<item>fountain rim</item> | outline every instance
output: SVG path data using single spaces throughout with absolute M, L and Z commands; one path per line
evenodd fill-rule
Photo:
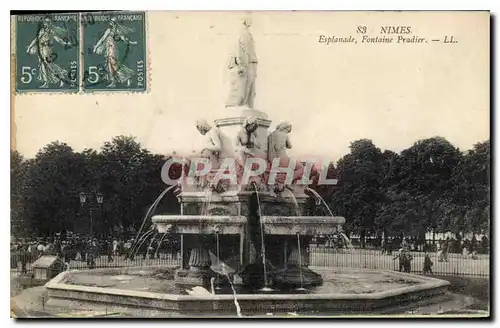
M 350 293 L 310 294 L 238 294 L 238 301 L 253 301 L 260 300 L 273 301 L 288 300 L 293 299 L 294 301 L 315 300 L 380 300 L 405 294 L 447 287 L 451 284 L 447 281 L 435 278 L 387 270 L 333 267 L 310 267 L 325 270 L 340 270 L 359 272 L 360 271 L 382 273 L 403 277 L 410 278 L 419 282 L 418 284 L 388 290 L 380 292 L 361 294 Z M 96 287 L 67 284 L 63 282 L 67 277 L 73 273 L 105 272 L 111 269 L 93 269 L 91 270 L 73 270 L 63 272 L 48 282 L 45 286 L 49 292 L 49 298 L 51 292 L 81 292 L 93 294 L 115 296 L 134 297 L 159 300 L 185 302 L 194 301 L 233 301 L 235 297 L 231 294 L 198 296 L 183 295 L 120 289 L 116 288 Z M 129 270 L 136 269 L 145 269 L 141 266 L 128 267 Z M 161 267 L 166 266 L 151 266 L 148 268 Z
M 152 223 L 167 223 L 171 222 L 182 223 L 200 223 L 200 221 L 208 223 L 226 223 L 231 225 L 238 224 L 245 224 L 247 221 L 246 217 L 241 215 L 195 215 L 173 214 L 158 214 L 151 217 Z
M 327 224 L 345 224 L 345 218 L 340 216 L 297 216 L 277 215 L 273 216 L 265 215 L 260 218 L 262 223 L 268 224 L 279 225 L 287 225 L 295 223 L 313 223 L 320 224 L 322 223 Z M 288 221 L 278 221 L 286 218 Z

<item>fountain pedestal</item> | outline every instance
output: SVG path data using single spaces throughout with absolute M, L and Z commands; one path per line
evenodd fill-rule
M 298 216 L 262 216 L 260 219 L 263 225 L 265 234 L 268 240 L 273 242 L 274 247 L 267 252 L 267 256 L 269 260 L 277 269 L 274 275 L 273 279 L 276 284 L 281 285 L 297 287 L 305 287 L 319 285 L 323 283 L 322 276 L 308 268 L 310 261 L 308 249 L 312 236 L 319 235 L 331 234 L 339 230 L 345 221 L 344 217 L 320 217 Z
M 246 222 L 246 218 L 241 216 L 219 215 L 156 215 L 151 219 L 160 233 L 168 233 L 180 235 L 182 236 L 181 268 L 176 272 L 175 281 L 176 285 L 197 286 L 201 286 L 208 287 L 210 280 L 215 274 L 209 266 L 213 265 L 209 251 L 215 254 L 217 253 L 216 244 L 217 237 L 220 239 L 220 245 L 221 253 L 227 253 L 225 249 L 225 243 L 229 241 L 233 245 L 231 250 L 236 250 L 237 263 L 243 263 L 243 244 Z M 189 260 L 186 261 L 186 255 L 189 255 Z
M 285 268 L 276 275 L 275 279 L 277 284 L 301 287 L 305 287 L 321 285 L 323 282 L 322 276 L 308 268 L 310 262 L 309 253 L 307 249 L 308 245 L 304 243 L 305 245 L 301 244 L 300 251 L 297 246 L 293 246 L 288 256 Z M 292 243 L 292 245 L 296 245 L 296 243 Z
M 256 117 L 257 130 L 255 132 L 260 149 L 264 154 L 267 150 L 267 137 L 268 133 L 267 131 L 270 125 L 271 121 L 267 119 L 267 114 L 261 111 L 244 106 L 240 107 L 233 107 L 229 110 L 231 114 L 227 117 L 215 120 L 214 122 L 219 131 L 223 150 L 222 151 L 223 156 L 230 157 L 234 157 L 234 146 L 237 136 L 241 129 L 243 123 L 247 117 Z
M 208 286 L 210 282 L 210 278 L 215 275 L 211 269 L 210 270 L 211 260 L 209 254 L 206 248 L 200 247 L 196 247 L 191 249 L 188 264 L 189 268 L 176 271 L 175 277 L 175 281 L 177 285 L 196 286 Z

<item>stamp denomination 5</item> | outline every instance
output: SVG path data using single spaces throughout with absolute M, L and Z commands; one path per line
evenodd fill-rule
M 137 13 L 86 13 L 81 15 L 81 21 L 83 33 L 83 44 L 84 49 L 83 62 L 84 71 L 83 82 L 84 91 L 143 91 L 147 90 L 146 63 L 147 59 L 145 29 L 145 12 Z
M 77 92 L 79 87 L 79 62 L 78 58 L 79 50 L 78 14 L 70 14 L 22 15 L 16 17 L 16 91 L 21 92 Z

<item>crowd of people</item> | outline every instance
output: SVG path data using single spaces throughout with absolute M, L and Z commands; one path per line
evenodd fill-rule
M 442 255 L 441 260 L 446 260 L 449 253 L 457 254 L 461 254 L 465 257 L 469 257 L 474 258 L 478 254 L 489 254 L 489 242 L 488 237 L 484 236 L 478 241 L 475 236 L 470 239 L 459 239 L 447 237 L 445 240 L 441 239 L 434 242 L 432 241 L 427 241 L 424 243 L 419 243 L 415 237 L 411 238 L 397 238 L 389 239 L 386 243 L 382 242 L 381 248 L 383 254 L 391 254 L 393 251 L 405 246 L 411 251 L 433 252 L 437 252 Z
M 439 240 L 434 249 L 428 242 L 424 245 L 423 250 L 425 253 L 424 257 L 423 274 L 432 274 L 432 270 L 433 262 L 430 257 L 429 252 L 437 248 L 437 257 L 439 262 L 448 262 L 448 253 L 461 253 L 463 258 L 477 259 L 477 251 L 478 249 L 482 250 L 482 253 L 488 253 L 483 250 L 489 246 L 485 243 L 488 243 L 487 237 L 484 237 L 479 244 L 474 236 L 471 240 L 465 239 L 462 241 L 447 237 L 445 240 Z M 399 259 L 399 271 L 411 272 L 411 265 L 413 257 L 409 251 L 417 251 L 421 250 L 417 248 L 412 244 L 410 239 L 403 239 L 400 244 L 400 248 L 397 255 L 392 259 L 394 260 Z M 391 254 L 393 245 L 389 245 L 391 246 L 383 248 L 383 254 Z
M 465 257 L 469 257 L 473 258 L 478 254 L 489 254 L 489 240 L 487 236 L 483 236 L 479 241 L 474 235 L 471 239 L 466 238 L 462 239 L 461 238 L 447 237 L 446 239 L 419 241 L 417 237 L 406 237 L 402 236 L 382 238 L 366 238 L 362 241 L 359 237 L 351 236 L 350 240 L 355 248 L 379 249 L 385 254 L 390 255 L 402 247 L 406 247 L 408 251 L 419 252 L 438 252 L 442 257 L 440 261 L 446 261 L 448 253 L 461 254 Z M 323 245 L 330 248 L 337 248 L 339 249 L 346 248 L 346 240 L 338 234 L 331 236 L 317 236 L 313 239 L 312 243 L 318 246 Z
M 431 259 L 430 253 L 436 253 L 438 262 L 448 262 L 448 253 L 459 254 L 465 259 L 477 259 L 479 254 L 489 254 L 489 240 L 487 236 L 483 236 L 479 241 L 474 235 L 470 240 L 466 238 L 465 239 L 449 237 L 433 241 L 419 242 L 416 237 L 399 237 L 377 238 L 366 238 L 363 243 L 355 237 L 351 239 L 352 243 L 358 248 L 364 248 L 377 249 L 381 250 L 382 255 L 392 255 L 393 252 L 397 252 L 393 260 L 398 260 L 399 264 L 399 271 L 404 272 L 411 272 L 413 257 L 412 252 L 424 252 L 423 274 L 432 274 L 432 267 L 434 263 Z M 347 248 L 345 239 L 338 234 L 331 236 L 318 236 L 311 241 L 318 247 L 322 244 L 329 248 L 342 249 Z
M 164 254 L 170 252 L 174 257 L 178 250 L 177 243 L 175 239 L 146 238 L 137 240 L 133 237 L 125 238 L 103 237 L 82 237 L 78 235 L 72 235 L 64 237 L 58 236 L 51 238 L 16 238 L 11 241 L 11 269 L 18 268 L 19 262 L 21 265 L 21 272 L 26 274 L 27 268 L 27 264 L 35 262 L 39 258 L 44 255 L 56 255 L 65 262 L 78 261 L 85 262 L 88 268 L 96 268 L 96 259 L 104 256 L 108 263 L 115 261 L 115 258 L 132 261 L 137 257 L 154 259 L 159 258 Z
M 171 254 L 171 258 L 175 258 L 180 250 L 180 241 L 174 238 L 141 238 L 137 239 L 133 237 L 124 238 L 116 237 L 97 237 L 81 236 L 77 234 L 71 234 L 63 236 L 59 234 L 52 238 L 19 238 L 11 240 L 11 269 L 17 269 L 21 263 L 21 272 L 26 274 L 28 265 L 44 255 L 56 255 L 68 264 L 72 261 L 80 261 L 85 263 L 88 268 L 96 268 L 96 259 L 101 258 L 101 261 L 113 262 L 118 258 L 123 261 L 133 261 L 137 258 L 148 259 L 161 258 L 163 254 Z M 460 240 L 449 238 L 435 242 L 427 242 L 420 246 L 414 238 L 388 238 L 375 248 L 382 249 L 382 254 L 390 255 L 397 249 L 397 253 L 393 260 L 399 259 L 399 271 L 410 272 L 413 259 L 411 252 L 421 251 L 425 252 L 424 259 L 424 274 L 432 273 L 433 262 L 429 254 L 431 252 L 436 252 L 438 262 L 447 262 L 449 253 L 462 254 L 463 258 L 477 259 L 477 253 L 489 253 L 489 241 L 487 237 L 483 237 L 479 242 L 474 236 L 471 240 L 466 239 Z M 346 240 L 338 234 L 327 239 L 332 243 L 331 247 L 345 248 Z

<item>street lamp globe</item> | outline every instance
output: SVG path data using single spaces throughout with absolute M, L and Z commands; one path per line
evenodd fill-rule
M 83 205 L 86 201 L 86 194 L 84 192 L 80 192 L 79 197 L 81 205 Z
M 100 204 L 104 203 L 103 202 L 103 194 L 101 193 L 97 193 L 96 196 L 97 202 Z

